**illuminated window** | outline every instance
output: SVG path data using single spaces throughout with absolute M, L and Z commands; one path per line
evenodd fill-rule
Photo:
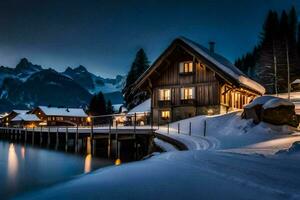
M 170 100 L 170 92 L 171 94 L 170 89 L 160 89 L 159 92 L 159 100 L 163 101 Z
M 181 99 L 185 100 L 190 99 L 194 99 L 195 97 L 195 88 L 193 87 L 189 87 L 191 88 L 181 88 Z
M 193 72 L 193 62 L 189 61 L 190 62 L 182 62 L 179 64 L 180 68 L 180 73 L 188 73 Z
M 169 119 L 170 117 L 170 111 L 162 111 L 161 114 L 161 118 L 164 119 Z

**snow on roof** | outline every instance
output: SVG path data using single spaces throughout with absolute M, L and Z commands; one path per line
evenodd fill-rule
M 40 121 L 40 119 L 34 114 L 27 114 L 21 113 L 23 114 L 19 114 L 10 121 Z
M 81 108 L 67 108 L 53 107 L 43 106 L 39 106 L 39 108 L 46 114 L 44 115 L 51 116 L 61 116 L 78 117 L 87 117 L 87 115 L 83 109 Z
M 271 99 L 264 104 L 263 107 L 264 109 L 275 108 L 281 106 L 294 106 L 294 104 L 288 100 L 276 97 L 276 98 Z
M 138 114 L 145 113 L 149 113 L 151 110 L 151 100 L 150 98 L 148 99 L 142 103 L 138 105 L 132 109 L 126 114 L 130 115 L 134 115 L 135 113 Z
M 268 101 L 271 99 L 276 98 L 273 96 L 265 95 L 267 96 L 263 96 L 255 98 L 251 103 L 243 107 L 246 108 L 251 108 L 258 105 L 263 105 Z
M 300 79 L 297 79 L 295 80 L 290 84 L 299 84 L 300 83 Z
M 219 68 L 227 74 L 236 80 L 241 84 L 245 86 L 249 87 L 258 92 L 262 94 L 266 93 L 265 92 L 265 88 L 263 86 L 256 82 L 250 79 L 242 72 L 235 66 L 232 63 L 222 56 L 218 54 L 210 52 L 208 49 L 184 37 L 180 37 L 179 39 L 191 47 L 200 54 Z
M 267 96 L 263 96 L 255 98 L 251 103 L 243 107 L 248 109 L 258 105 L 262 105 L 264 109 L 273 108 L 280 106 L 294 106 L 294 104 L 286 99 L 281 98 L 273 96 L 271 96 L 265 95 Z
M 16 109 L 11 111 L 14 112 L 18 114 L 26 114 L 26 113 L 30 111 L 28 110 L 18 110 Z

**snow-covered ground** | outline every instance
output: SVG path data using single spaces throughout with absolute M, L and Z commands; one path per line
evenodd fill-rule
M 162 154 L 143 161 L 140 161 L 119 166 L 101 169 L 93 173 L 78 178 L 68 182 L 57 185 L 46 190 L 31 194 L 28 194 L 18 199 L 107 199 L 111 200 L 118 199 L 146 199 L 210 199 L 262 199 L 266 200 L 271 199 L 300 199 L 300 194 L 299 157 L 292 156 L 288 159 L 281 156 L 274 156 L 269 158 L 265 158 L 261 156 L 256 156 L 210 151 L 184 151 L 180 152 L 176 151 Z
M 241 119 L 241 112 L 233 112 L 225 115 L 209 116 L 198 116 L 169 124 L 169 135 L 167 126 L 161 127 L 159 128 L 158 133 L 166 135 L 183 143 L 191 150 L 205 150 L 209 149 L 220 150 L 229 149 L 237 152 L 239 148 L 241 153 L 244 152 L 244 148 L 247 149 L 251 148 L 254 152 L 256 146 L 259 152 L 265 154 L 273 153 L 279 149 L 288 147 L 295 141 L 300 138 L 297 134 L 293 135 L 290 135 L 293 131 L 289 126 L 276 126 L 262 122 L 256 125 L 250 120 Z M 179 135 L 178 132 L 178 123 L 179 125 Z
M 159 139 L 155 139 L 155 143 L 167 152 L 157 155 L 145 160 L 108 168 L 101 169 L 95 172 L 49 188 L 36 192 L 23 195 L 17 199 L 68 199 L 72 198 L 81 199 L 265 199 L 300 199 L 300 145 L 296 142 L 300 141 L 300 133 L 286 126 L 276 126 L 261 122 L 256 125 L 250 120 L 241 119 L 241 112 L 233 112 L 228 114 L 215 116 L 198 116 L 170 124 L 169 131 L 167 126 L 159 128 L 158 133 L 180 141 L 188 147 L 189 151 L 178 151 L 171 145 Z

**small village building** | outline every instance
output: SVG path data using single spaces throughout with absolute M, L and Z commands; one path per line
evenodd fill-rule
M 140 104 L 128 111 L 128 112 L 126 115 L 126 120 L 128 125 L 133 125 L 135 121 L 136 123 L 136 125 L 148 125 L 150 124 L 151 104 L 151 99 L 147 99 L 147 100 Z
M 170 45 L 146 71 L 141 76 L 133 85 L 129 92 L 134 98 L 138 98 L 134 95 L 147 91 L 151 95 L 151 112 L 153 123 L 163 124 L 171 121 L 175 121 L 199 115 L 210 115 L 224 113 L 235 110 L 241 109 L 256 97 L 265 93 L 265 88 L 258 83 L 249 78 L 229 61 L 222 56 L 214 52 L 214 44 L 210 42 L 210 49 L 206 48 L 184 37 L 181 37 L 174 40 Z
M 117 126 L 121 125 L 124 125 L 126 121 L 126 114 L 128 111 L 126 107 L 125 108 L 124 104 L 114 104 L 112 105 L 114 113 L 112 116 L 113 122 L 112 126 L 113 125 L 114 126 L 119 125 Z
M 82 108 L 74 108 L 56 107 L 44 106 L 40 106 L 36 108 L 30 113 L 37 115 L 36 116 L 43 122 L 39 124 L 41 125 L 48 126 L 84 126 L 89 125 L 89 120 L 88 116 Z
M 29 112 L 29 110 L 20 110 L 14 109 L 16 110 L 13 110 L 9 113 L 5 115 L 1 118 L 1 122 L 2 126 L 8 127 L 11 126 L 11 120 L 17 116 L 17 115 L 21 114 L 25 114 Z
M 38 126 L 41 121 L 35 114 L 20 113 L 22 114 L 19 114 L 11 120 L 11 126 L 14 127 L 25 127 L 32 128 Z

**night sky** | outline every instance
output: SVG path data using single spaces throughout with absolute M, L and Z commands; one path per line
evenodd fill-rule
M 112 77 L 118 74 L 126 74 L 137 50 L 143 46 L 151 62 L 162 52 L 173 39 L 181 35 L 205 45 L 211 40 L 216 41 L 216 51 L 233 61 L 239 56 L 252 49 L 257 42 L 263 21 L 269 9 L 279 10 L 288 9 L 294 4 L 300 17 L 300 1 L 278 0 L 247 0 L 237 0 L 219 1 L 215 0 L 199 1 L 182 0 L 181 2 L 176 0 L 118 0 L 96 1 L 90 0 L 86 1 L 48 0 L 8 0 L 0 2 L 0 65 L 14 67 L 21 57 L 26 57 L 34 63 L 62 71 L 68 66 L 75 67 L 81 64 L 87 67 L 92 72 L 105 77 Z

